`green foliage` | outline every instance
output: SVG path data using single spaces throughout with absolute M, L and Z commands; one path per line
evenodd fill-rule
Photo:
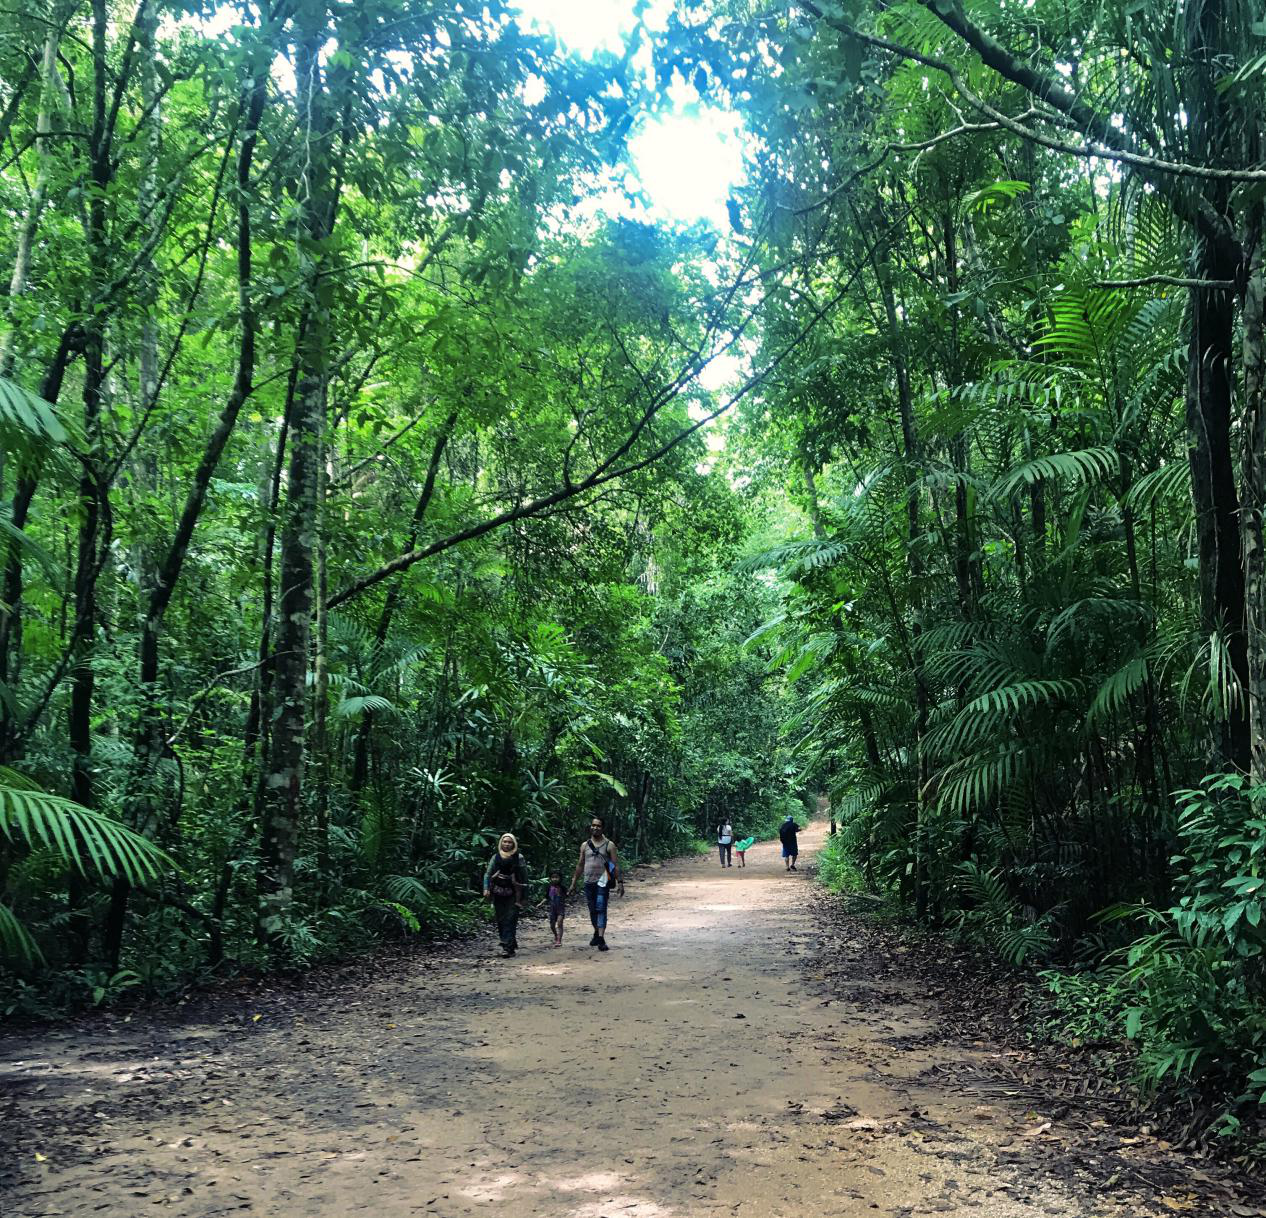
M 1266 791 L 1247 787 L 1239 775 L 1222 775 L 1181 793 L 1177 840 L 1181 853 L 1175 857 L 1175 903 L 1164 911 L 1129 906 L 1107 911 L 1107 919 L 1135 922 L 1146 932 L 1120 952 L 1121 962 L 1102 971 L 1100 983 L 1112 1005 L 1125 1004 L 1123 1033 L 1137 1044 L 1138 1077 L 1151 1090 L 1190 1082 L 1241 1105 L 1266 1104 L 1266 1012 L 1262 1010 L 1264 934 L 1260 893 L 1266 881 L 1266 824 L 1261 813 Z
M 104 876 L 120 876 L 137 885 L 162 875 L 172 863 L 156 845 L 106 816 L 88 810 L 68 799 L 47 794 L 13 770 L 0 766 L 0 832 L 10 841 L 21 841 L 33 849 L 47 849 L 83 875 L 93 871 Z
M 838 834 L 829 838 L 817 856 L 817 879 L 831 893 L 839 895 L 864 890 L 865 882 L 852 854 L 842 837 Z
M 1190 157 L 1189 131 L 1205 131 L 1204 164 L 1241 165 L 1262 122 L 1262 98 L 1246 89 L 1261 55 L 1254 13 L 1233 4 L 1216 24 L 1157 5 L 1004 8 L 976 2 L 950 7 L 910 1 L 868 10 L 836 6 L 792 29 L 739 9 L 719 39 L 742 81 L 746 120 L 763 150 L 747 199 L 797 216 L 753 240 L 767 265 L 790 258 L 804 269 L 798 292 L 772 295 L 763 312 L 767 347 L 801 326 L 828 283 L 852 285 L 797 358 L 742 415 L 745 456 L 763 493 L 786 502 L 783 524 L 754 540 L 748 565 L 784 591 L 779 608 L 753 633 L 796 698 L 783 733 L 810 781 L 831 792 L 841 852 L 867 884 L 933 924 L 956 929 L 1017 965 L 1047 964 L 1058 1007 L 1079 1038 L 1135 1036 L 1142 1070 L 1155 1083 L 1256 1099 L 1265 988 L 1257 964 L 1266 912 L 1258 898 L 1260 811 L 1247 796 L 1212 809 L 1201 774 L 1262 768 L 1244 724 L 1266 669 L 1253 597 L 1236 597 L 1237 538 L 1209 539 L 1214 494 L 1236 516 L 1251 566 L 1261 546 L 1251 514 L 1261 506 L 1248 397 L 1200 398 L 1208 386 L 1189 369 L 1195 299 L 1173 281 L 1211 274 L 1192 201 L 1221 217 L 1232 252 L 1219 275 L 1242 275 L 1257 231 L 1241 214 L 1257 187 L 1178 191 L 1136 159 L 1107 168 L 1002 130 L 962 131 L 964 112 L 1050 102 L 1031 81 L 1075 72 L 1078 112 L 1176 162 Z M 1227 294 L 1223 336 L 1231 381 L 1253 384 L 1237 352 L 1250 317 Z M 994 40 L 1030 75 L 990 68 L 973 48 Z M 1153 909 L 1154 924 L 1100 919 L 1105 908 Z M 935 72 L 896 45 L 952 66 L 957 78 Z M 770 45 L 766 64 L 742 57 L 753 39 Z M 852 25 L 888 49 L 836 36 Z
M 962 906 L 958 914 L 958 926 L 964 934 L 988 945 L 1010 964 L 1019 966 L 1049 954 L 1054 942 L 1051 927 L 1054 920 L 1052 911 L 1047 911 L 1039 919 L 1027 916 L 996 871 L 985 870 L 971 860 L 959 863 L 958 872 Z
M 747 253 L 705 229 L 654 225 L 624 213 L 607 191 L 645 86 L 612 56 L 589 62 L 522 24 L 513 5 L 444 10 L 405 3 L 290 6 L 268 21 L 248 2 L 239 22 L 213 35 L 199 22 L 159 22 L 146 54 L 134 54 L 132 22 L 90 7 L 19 30 L 0 70 L 11 153 L 0 172 L 6 293 L 0 305 L 0 556 L 7 603 L 0 607 L 0 753 L 41 785 L 0 784 L 0 985 L 6 1004 L 39 1011 L 167 993 L 223 970 L 309 964 L 395 937 L 460 931 L 477 923 L 479 876 L 502 829 L 518 834 L 537 888 L 549 867 L 568 866 L 590 812 L 601 813 L 629 863 L 684 849 L 723 815 L 764 832 L 799 788 L 799 770 L 778 735 L 785 691 L 745 639 L 777 606 L 778 593 L 737 563 L 772 508 L 708 463 L 725 464 L 696 421 L 723 405 L 699 374 L 757 326 Z M 290 66 L 313 44 L 323 47 L 307 90 L 255 89 L 262 63 Z M 109 97 L 107 150 L 93 160 L 95 85 Z M 30 81 L 51 36 L 56 75 Z

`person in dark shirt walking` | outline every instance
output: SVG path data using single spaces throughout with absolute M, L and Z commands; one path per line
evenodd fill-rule
M 782 854 L 787 872 L 797 870 L 796 863 L 798 855 L 798 840 L 797 835 L 800 827 L 792 815 L 788 815 L 780 827 L 779 832 L 780 841 L 782 845 Z
M 490 861 L 484 875 L 483 894 L 493 905 L 503 956 L 512 957 L 517 949 L 517 922 L 527 884 L 527 869 L 513 834 L 504 833 L 499 840 L 497 850 Z

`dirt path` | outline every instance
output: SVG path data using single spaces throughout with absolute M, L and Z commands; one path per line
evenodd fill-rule
M 774 843 L 750 850 L 747 869 L 720 870 L 714 858 L 681 861 L 641 873 L 624 902 L 613 901 L 608 955 L 590 950 L 583 906 L 572 911 L 564 947 L 552 949 L 543 922 L 526 926 L 521 954 L 511 961 L 489 959 L 488 940 L 403 967 L 316 1000 L 264 1002 L 202 1022 L 159 1019 L 9 1042 L 0 1047 L 0 1086 L 12 1103 L 1 1132 L 0 1211 L 9 1216 L 166 1213 L 193 1218 L 234 1213 L 314 1218 L 361 1214 L 581 1218 L 663 1218 L 960 1214 L 1017 1218 L 1199 1212 L 1193 1198 L 1132 1196 L 1116 1177 L 1105 1192 L 1098 1148 L 1072 1145 L 1020 1104 L 926 1081 L 990 1056 L 989 1047 L 938 1043 L 933 1004 L 897 981 L 830 995 L 805 874 L 785 874 Z M 820 829 L 801 837 L 807 854 L 820 842 Z

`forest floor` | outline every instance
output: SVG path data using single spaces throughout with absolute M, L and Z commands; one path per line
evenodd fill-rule
M 1016 1084 L 1015 1051 L 950 1029 L 930 991 L 955 981 L 904 968 L 901 938 L 828 903 L 804 871 L 786 874 L 775 842 L 748 851 L 748 868 L 721 870 L 714 855 L 639 870 L 624 901 L 612 900 L 609 954 L 592 951 L 584 906 L 572 907 L 563 947 L 551 947 L 545 921 L 528 920 L 516 959 L 493 959 L 490 934 L 425 956 L 385 957 L 305 982 L 217 994 L 183 1008 L 152 1011 L 7 1039 L 0 1047 L 0 1210 L 9 1218 L 61 1215 L 270 1215 L 287 1218 L 513 1215 L 517 1218 L 647 1218 L 969 1215 L 990 1218 L 1265 1214 L 1206 1164 L 1185 1158 L 1144 1131 L 1123 1132 L 1078 1103 L 1036 1098 Z M 802 834 L 802 866 L 822 840 L 817 826 Z

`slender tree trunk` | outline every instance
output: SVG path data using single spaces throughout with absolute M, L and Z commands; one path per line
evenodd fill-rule
M 1245 417 L 1243 428 L 1242 529 L 1245 584 L 1248 715 L 1252 782 L 1258 784 L 1266 783 L 1266 554 L 1263 549 L 1263 524 L 1266 519 L 1266 336 L 1266 267 L 1263 256 L 1261 231 L 1255 241 L 1243 310 L 1243 350 Z
M 36 147 L 37 167 L 25 217 L 19 230 L 14 262 L 5 309 L 7 329 L 0 339 L 0 376 L 8 377 L 12 375 L 16 357 L 15 342 L 15 315 L 20 298 L 25 294 L 29 278 L 31 253 L 47 195 L 49 141 L 54 103 L 58 93 L 54 83 L 61 29 L 51 26 L 45 40 L 41 64 L 41 95 L 36 121 Z M 0 463 L 5 459 L 0 451 Z
M 924 743 L 928 729 L 930 698 L 920 648 L 920 639 L 923 632 L 923 595 L 924 573 L 922 555 L 921 492 L 915 484 L 923 469 L 917 432 L 902 321 L 897 310 L 888 251 L 885 246 L 876 254 L 875 267 L 887 322 L 890 352 L 896 378 L 898 406 L 902 438 L 902 457 L 907 488 L 908 541 L 906 550 L 911 616 L 910 634 L 915 694 L 914 778 L 916 785 L 914 892 L 916 916 L 926 918 L 928 911 L 925 794 L 929 775 Z
M 330 764 L 328 735 L 329 671 L 328 659 L 327 558 L 324 518 L 327 477 L 327 462 L 323 444 L 318 465 L 317 506 L 316 603 L 316 626 L 313 662 L 313 709 L 312 748 L 317 760 L 316 790 L 314 795 L 317 842 L 317 882 L 323 892 L 328 879 L 329 863 L 329 800 Z
M 426 475 L 412 518 L 405 551 L 410 551 L 416 547 L 429 506 L 432 499 L 443 454 L 456 426 L 458 414 L 453 410 L 445 419 L 434 441 Z M 351 782 L 351 791 L 354 797 L 362 791 L 368 779 L 369 765 L 369 747 L 374 721 L 372 711 L 366 711 L 362 716 L 355 738 Z M 400 601 L 401 591 L 399 582 L 392 584 L 386 596 L 375 631 L 374 659 L 380 655 L 388 638 L 391 624 Z
M 93 702 L 96 687 L 93 654 L 97 624 L 96 584 L 98 575 L 104 455 L 101 421 L 106 377 L 104 317 L 96 312 L 85 320 L 83 406 L 84 453 L 79 484 L 79 518 L 73 590 L 75 614 L 69 645 L 73 655 L 68 720 L 68 737 L 72 755 L 71 797 L 86 808 L 95 808 L 95 795 L 91 756 Z M 89 203 L 88 268 L 92 299 L 99 298 L 108 277 L 109 260 L 106 198 L 112 176 L 111 153 L 107 130 L 107 38 L 108 20 L 106 0 L 92 1 L 93 120 L 89 151 L 92 191 Z M 87 928 L 81 908 L 72 914 L 78 924 L 76 954 L 82 954 L 86 947 Z
M 280 546 L 281 587 L 273 663 L 277 705 L 265 775 L 265 814 L 261 830 L 261 864 L 258 876 L 259 929 L 264 938 L 274 942 L 293 901 L 293 871 L 303 807 L 306 687 L 314 598 L 314 558 L 318 526 L 317 492 L 328 369 L 329 322 L 322 272 L 327 268 L 324 257 L 312 253 L 329 234 L 335 198 L 330 141 L 334 132 L 319 54 L 328 34 L 324 4 L 307 9 L 297 41 L 296 74 L 303 142 L 303 169 L 298 186 L 298 232 L 311 268 L 308 284 L 310 313 L 299 351 L 299 375 L 290 429 L 287 499 Z
M 255 779 L 254 808 L 256 819 L 262 823 L 264 811 L 263 779 L 266 767 L 261 763 L 270 750 L 271 740 L 273 672 L 271 652 L 275 594 L 275 558 L 282 480 L 288 449 L 289 430 L 297 389 L 298 366 L 296 361 L 290 371 L 282 419 L 273 453 L 272 467 L 268 493 L 262 557 L 260 563 L 262 584 L 257 676 L 245 729 L 243 754 L 244 774 Z M 300 335 L 307 324 L 305 318 L 300 321 Z

